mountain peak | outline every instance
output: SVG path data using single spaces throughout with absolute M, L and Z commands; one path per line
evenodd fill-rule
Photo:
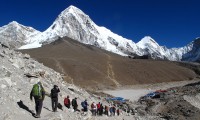
M 8 24 L 15 25 L 19 25 L 19 23 L 15 21 L 13 21 Z
M 78 8 L 72 5 L 71 5 L 67 8 L 70 9 L 78 9 Z
M 6 25 L 3 27 L 7 26 L 17 28 L 24 25 L 19 24 L 17 21 L 11 21 L 13 22 L 9 22 L 8 25 Z
M 62 16 L 68 14 L 69 13 L 73 13 L 71 14 L 76 13 L 77 13 L 81 14 L 79 13 L 83 14 L 85 13 L 78 8 L 72 5 L 71 5 L 63 11 L 61 13 Z
M 145 48 L 150 45 L 156 48 L 156 47 L 160 45 L 153 39 L 153 38 L 149 36 L 145 36 L 145 37 L 141 39 L 142 40 L 138 42 L 137 45 L 142 48 L 144 49 Z
M 196 39 L 194 40 L 196 40 L 200 39 L 200 37 L 196 37 Z

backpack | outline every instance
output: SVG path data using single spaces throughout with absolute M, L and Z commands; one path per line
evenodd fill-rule
M 100 109 L 100 104 L 97 104 L 97 108 Z
M 83 101 L 82 103 L 81 101 L 81 106 L 84 107 L 85 106 Z
M 72 106 L 75 106 L 75 99 L 73 99 L 72 102 Z
M 66 97 L 64 100 L 64 105 L 68 105 L 69 103 L 68 104 L 68 99 Z
M 57 90 L 56 89 L 52 89 L 51 92 L 51 97 L 53 98 L 57 98 L 58 96 Z
M 91 108 L 94 108 L 95 107 L 93 103 L 91 104 Z
M 42 89 L 40 85 L 36 84 L 35 84 L 32 89 L 32 94 L 35 98 L 35 96 L 40 97 L 42 96 L 42 92 L 41 94 L 42 90 Z

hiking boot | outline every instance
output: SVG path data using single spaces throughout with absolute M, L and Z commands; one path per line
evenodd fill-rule
M 40 118 L 40 115 L 35 115 L 35 118 Z

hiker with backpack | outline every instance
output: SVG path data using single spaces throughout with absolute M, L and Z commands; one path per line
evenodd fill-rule
M 110 116 L 114 115 L 113 114 L 113 108 L 110 104 L 109 107 Z
M 97 105 L 97 115 L 100 115 L 100 104 L 101 106 L 100 101 Z
M 93 116 L 96 116 L 97 110 L 97 105 L 93 102 L 91 105 L 91 111 Z
M 51 93 L 50 97 L 51 95 L 52 104 L 52 108 L 53 112 L 57 112 L 58 100 L 58 94 L 60 91 L 60 90 L 57 85 L 56 86 L 55 84 L 53 89 L 51 89 Z
M 118 107 L 117 112 L 118 117 L 120 114 L 120 109 Z
M 100 114 L 98 115 L 102 116 L 103 114 L 103 110 L 104 108 L 101 102 L 100 109 Z
M 45 97 L 45 91 L 43 87 L 41 82 L 36 83 L 38 84 L 34 84 L 30 94 L 30 98 L 32 102 L 32 97 L 34 97 L 35 103 L 35 108 L 36 112 L 35 116 L 36 118 L 40 118 L 40 116 L 43 104 L 43 101 Z
M 87 109 L 88 105 L 87 100 L 86 100 L 82 102 L 81 103 L 82 108 L 83 106 L 83 111 L 86 112 L 88 111 L 88 107 Z
M 70 100 L 68 95 L 67 98 L 64 99 L 64 104 L 69 110 L 70 108 Z
M 76 96 L 72 101 L 72 105 L 74 110 L 74 113 L 76 111 L 80 111 L 76 108 L 78 108 L 77 100 Z
M 105 115 L 107 115 L 108 117 L 109 113 L 108 110 L 109 112 L 109 108 L 106 104 L 105 106 Z
M 114 104 L 112 107 L 113 116 L 115 116 L 116 110 L 116 108 Z

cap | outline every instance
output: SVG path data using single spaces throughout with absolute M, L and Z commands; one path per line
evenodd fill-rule
M 42 85 L 42 83 L 40 81 L 36 84 Z

